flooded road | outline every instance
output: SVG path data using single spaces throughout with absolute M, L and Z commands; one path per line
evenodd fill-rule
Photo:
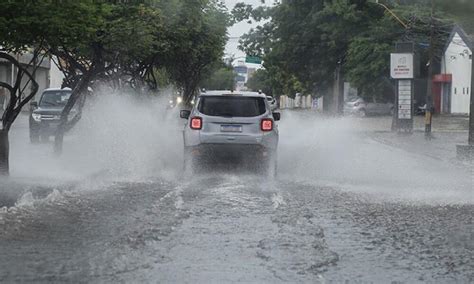
M 123 121 L 114 122 L 106 119 L 95 126 L 108 125 L 107 132 L 94 130 L 85 123 L 66 140 L 64 157 L 53 157 L 50 144 L 30 145 L 27 139 L 27 128 L 20 123 L 12 134 L 12 178 L 0 181 L 0 268 L 0 282 L 107 282 L 222 283 L 226 282 L 263 283 L 338 283 L 395 282 L 466 283 L 474 281 L 474 201 L 471 171 L 385 145 L 362 133 L 353 134 L 346 125 L 346 120 L 310 121 L 288 114 L 281 124 L 280 171 L 278 179 L 270 179 L 246 172 L 213 171 L 183 181 L 180 175 L 179 145 L 179 131 L 162 133 L 147 121 L 156 121 L 152 113 L 133 119 L 126 115 Z M 136 127 L 133 140 L 113 128 L 133 127 L 134 121 L 147 129 Z
M 219 177 L 202 177 L 192 183 L 172 183 L 161 181 L 151 181 L 140 183 L 115 183 L 89 190 L 75 188 L 62 192 L 53 189 L 44 199 L 36 200 L 30 195 L 24 196 L 16 206 L 5 209 L 0 213 L 1 282 L 17 281 L 128 282 L 272 282 L 322 282 L 326 280 L 343 281 L 383 281 L 392 280 L 404 282 L 428 281 L 443 282 L 472 282 L 474 267 L 472 234 L 473 230 L 473 205 L 431 205 L 415 206 L 411 204 L 374 202 L 371 198 L 343 192 L 329 187 L 320 187 L 290 182 L 268 182 L 255 177 L 223 175 Z

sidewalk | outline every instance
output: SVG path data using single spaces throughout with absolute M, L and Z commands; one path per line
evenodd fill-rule
M 414 130 L 412 134 L 399 133 L 395 132 L 391 132 L 391 127 L 392 117 L 383 117 L 383 128 L 380 120 L 377 129 L 367 131 L 372 138 L 376 141 L 414 153 L 430 157 L 437 160 L 448 162 L 460 165 L 464 165 L 467 163 L 461 163 L 457 158 L 456 145 L 467 145 L 468 136 L 469 117 L 465 116 L 437 115 L 433 117 L 432 126 L 432 139 L 425 139 L 425 133 L 424 116 L 416 116 L 414 120 Z M 369 118 L 377 121 L 377 117 Z
M 432 126 L 432 133 L 442 133 L 463 132 L 467 133 L 469 121 L 469 117 L 465 116 L 437 115 L 433 117 Z M 392 120 L 392 116 L 375 116 L 371 117 L 360 118 L 352 117 L 348 117 L 344 119 L 350 119 L 352 123 L 354 123 L 357 128 L 356 130 L 367 131 L 391 132 Z M 425 120 L 424 116 L 414 116 L 414 132 L 425 132 Z
M 423 132 L 415 132 L 411 134 L 404 134 L 388 132 L 376 132 L 369 134 L 371 138 L 381 143 L 402 149 L 409 152 L 430 157 L 437 160 L 458 164 L 462 164 L 457 160 L 456 145 L 467 144 L 468 135 L 467 132 L 434 132 L 431 139 L 425 139 L 425 136 Z
M 430 157 L 437 160 L 453 163 L 464 167 L 466 163 L 457 161 L 456 145 L 466 145 L 468 140 L 468 136 L 469 116 L 434 115 L 432 125 L 432 139 L 426 140 L 424 134 L 424 116 L 414 116 L 414 130 L 412 134 L 391 132 L 392 120 L 392 116 L 371 116 L 362 118 L 349 116 L 344 116 L 332 117 L 340 123 L 347 125 L 349 130 L 369 137 L 381 143 L 413 153 Z M 296 113 L 301 117 L 308 119 L 327 119 L 328 123 L 332 123 L 331 118 L 323 114 L 305 110 L 283 110 L 282 120 L 285 120 L 284 112 Z

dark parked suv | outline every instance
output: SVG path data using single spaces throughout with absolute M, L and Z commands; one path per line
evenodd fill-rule
M 29 120 L 30 140 L 33 143 L 39 142 L 40 137 L 42 141 L 48 141 L 49 137 L 54 134 L 59 124 L 61 114 L 72 92 L 69 88 L 63 89 L 47 89 L 43 91 L 38 102 L 31 102 L 32 110 Z

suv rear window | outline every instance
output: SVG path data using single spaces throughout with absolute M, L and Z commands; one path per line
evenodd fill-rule
M 199 112 L 211 116 L 236 117 L 253 117 L 263 115 L 266 111 L 266 107 L 265 103 L 264 98 L 256 97 L 248 97 L 226 96 L 204 96 L 200 98 L 200 102 L 198 108 Z

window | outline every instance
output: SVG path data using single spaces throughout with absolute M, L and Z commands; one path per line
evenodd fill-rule
M 256 97 L 240 97 L 232 95 L 233 96 L 205 96 L 201 97 L 198 109 L 201 113 L 211 116 L 234 117 L 252 117 L 261 115 L 265 113 L 266 111 L 265 101 L 264 98 Z
M 64 107 L 66 104 L 68 100 L 71 95 L 71 91 L 64 91 L 58 90 L 60 91 L 46 91 L 43 93 L 39 103 L 39 106 L 44 107 Z
M 455 86 L 454 90 L 454 94 L 457 94 L 457 88 Z

